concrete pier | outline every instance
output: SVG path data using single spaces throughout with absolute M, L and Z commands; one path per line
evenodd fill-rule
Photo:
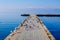
M 22 23 L 9 35 L 4 39 L 6 40 L 55 40 L 55 39 L 49 31 L 42 22 L 38 17 L 34 15 L 31 15 L 29 16 L 25 19 L 23 23 Z

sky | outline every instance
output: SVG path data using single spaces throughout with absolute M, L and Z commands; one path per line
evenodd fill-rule
M 12 10 L 17 9 L 20 8 L 18 9 L 30 8 L 60 8 L 60 0 L 0 0 L 0 11 L 3 10 L 7 10 L 10 9 L 8 10 L 14 9 Z
M 49 8 L 52 9 L 56 9 L 56 8 L 60 9 L 60 0 L 0 0 L 0 17 L 2 18 L 6 18 L 4 17 L 10 16 L 10 19 L 12 15 L 12 18 L 14 14 L 15 15 L 18 13 L 12 13 L 8 11 L 13 11 L 11 12 L 15 11 L 14 12 L 17 10 L 18 11 L 20 9 L 33 8 L 41 8 L 45 9 Z M 1 14 L 1 12 L 2 12 L 2 13 Z M 4 13 L 3 14 L 3 12 L 4 12 Z M 6 13 L 5 14 L 5 12 L 6 12 Z

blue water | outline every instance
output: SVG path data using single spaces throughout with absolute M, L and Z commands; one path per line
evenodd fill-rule
M 56 40 L 60 40 L 60 17 L 43 17 L 41 18 L 40 18 L 48 29 L 55 38 Z
M 56 39 L 56 40 L 60 40 L 60 17 L 39 17 L 43 22 L 44 24 L 52 34 Z M 9 19 L 8 21 L 4 20 L 1 19 L 0 26 L 0 40 L 4 40 L 4 38 L 8 36 L 11 32 L 10 33 L 11 29 L 13 31 L 15 28 L 16 27 L 21 23 L 23 22 L 26 17 L 21 17 L 21 18 L 17 20 L 13 20 L 12 18 L 11 22 Z
M 40 13 L 40 14 L 45 13 L 49 13 L 53 14 L 51 13 L 58 14 L 56 13 L 60 14 L 60 9 L 45 9 L 47 10 L 43 9 L 24 9 L 26 10 L 22 9 L 24 10 L 18 10 L 14 11 L 13 9 L 13 11 L 1 12 L 0 13 L 0 40 L 4 40 L 11 32 L 12 29 L 12 32 L 15 28 L 16 27 L 23 22 L 26 17 L 21 17 L 20 14 L 29 13 L 37 13 L 35 14 Z M 55 38 L 56 40 L 60 40 L 60 17 L 39 17 L 44 24 Z

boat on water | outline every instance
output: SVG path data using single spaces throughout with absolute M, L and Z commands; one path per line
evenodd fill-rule
M 15 30 L 11 32 L 11 34 L 6 37 L 5 40 L 55 40 L 55 38 L 53 36 L 46 27 L 43 23 L 38 17 L 39 16 L 34 15 L 30 15 L 22 22 L 24 23 L 22 23 L 16 28 L 15 29 Z

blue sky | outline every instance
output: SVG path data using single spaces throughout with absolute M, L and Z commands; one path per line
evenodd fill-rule
M 2 12 L 7 12 L 12 11 L 12 12 L 17 10 L 18 12 L 18 8 L 19 9 L 32 8 L 39 8 L 48 9 L 46 8 L 56 9 L 56 8 L 60 9 L 60 0 L 0 0 L 0 11 L 0 16 L 8 14 L 6 13 L 1 13 Z M 10 13 L 9 14 L 10 16 Z
M 60 0 L 0 0 L 0 10 L 12 9 L 16 9 L 21 8 L 19 9 L 23 8 L 21 9 L 28 8 L 60 8 Z

